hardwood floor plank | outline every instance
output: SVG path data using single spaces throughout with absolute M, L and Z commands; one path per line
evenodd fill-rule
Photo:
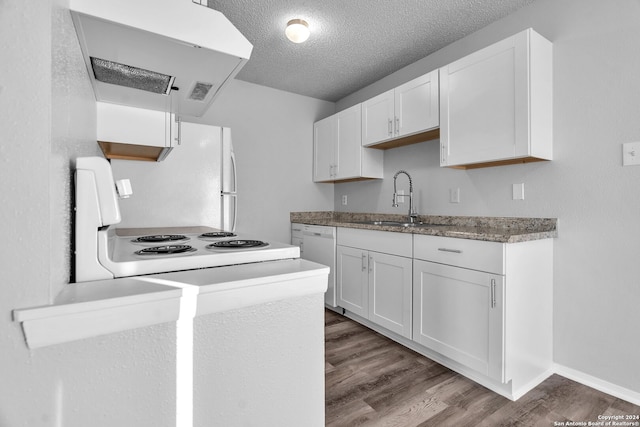
M 326 425 L 336 427 L 368 426 L 385 427 L 443 427 L 552 426 L 557 422 L 573 421 L 578 422 L 598 421 L 598 415 L 625 415 L 640 414 L 640 407 L 605 394 L 557 375 L 553 375 L 517 401 L 513 402 L 493 392 L 433 361 L 337 313 L 327 310 L 325 316 L 326 373 L 325 377 Z
M 326 416 L 325 425 L 334 427 L 355 426 L 360 426 L 365 425 L 376 417 L 375 411 L 363 401 L 358 399 L 347 403 L 341 408 L 341 412 L 335 412 L 332 417 L 331 413 Z

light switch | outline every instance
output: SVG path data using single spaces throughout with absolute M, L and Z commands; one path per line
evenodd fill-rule
M 640 142 L 630 142 L 622 144 L 623 156 L 623 166 L 636 165 L 640 165 Z
M 513 196 L 513 200 L 524 200 L 524 183 L 519 183 L 521 184 L 513 184 L 512 191 Z

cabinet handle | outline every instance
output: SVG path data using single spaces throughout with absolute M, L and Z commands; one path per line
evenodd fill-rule
M 393 131 L 392 129 L 393 123 L 392 119 L 388 119 L 388 136 L 392 136 Z
M 396 117 L 395 120 L 396 123 L 395 130 L 396 135 L 399 135 L 399 117 Z
M 369 258 L 369 272 L 372 272 L 373 268 L 373 258 L 371 255 Z
M 179 146 L 180 144 L 181 146 L 181 118 L 176 116 L 175 121 L 176 121 L 177 131 L 177 137 L 176 135 L 175 140 Z
M 362 255 L 362 271 L 366 271 L 367 267 L 367 255 L 368 254 L 364 253 Z
M 464 252 L 462 250 L 454 249 L 442 248 L 438 248 L 438 251 L 440 251 L 454 253 L 460 253 Z
M 496 283 L 495 279 L 491 279 L 491 308 L 495 308 L 496 304 Z
M 445 153 L 445 148 L 446 148 L 444 144 L 442 144 L 441 147 L 441 164 L 446 164 Z

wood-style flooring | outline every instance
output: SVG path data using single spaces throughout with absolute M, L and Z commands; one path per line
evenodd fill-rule
M 339 314 L 326 310 L 325 318 L 326 410 L 326 426 L 380 426 L 397 427 L 424 426 L 487 426 L 551 426 L 572 425 L 568 421 L 589 423 L 598 421 L 598 415 L 640 415 L 640 407 L 595 390 L 557 375 L 552 376 L 517 401 L 513 402 L 359 324 Z

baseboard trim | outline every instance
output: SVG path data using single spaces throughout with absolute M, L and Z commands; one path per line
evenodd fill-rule
M 554 368 L 555 373 L 559 375 L 587 386 L 631 403 L 640 406 L 640 393 L 617 385 L 574 369 L 555 363 Z

